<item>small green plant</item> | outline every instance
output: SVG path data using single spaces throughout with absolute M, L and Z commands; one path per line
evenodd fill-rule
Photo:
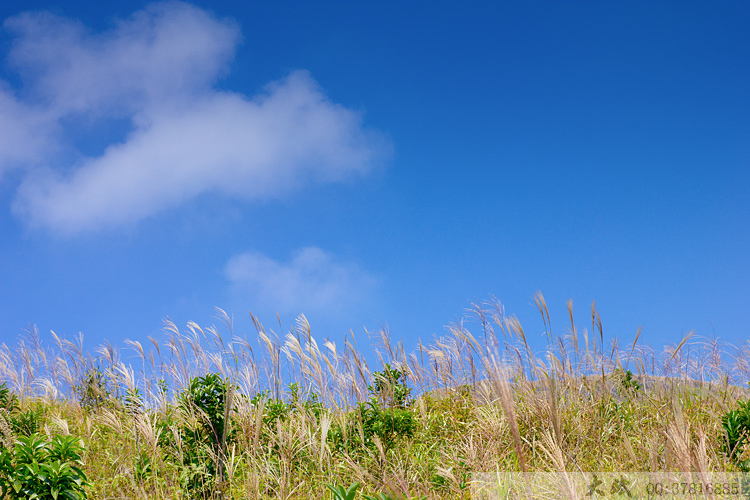
M 290 383 L 288 386 L 288 402 L 285 403 L 282 399 L 271 398 L 268 389 L 255 394 L 250 401 L 251 405 L 256 408 L 263 404 L 263 412 L 262 421 L 267 430 L 275 432 L 277 420 L 286 421 L 291 414 L 302 409 L 319 418 L 325 409 L 324 405 L 320 402 L 318 393 L 310 392 L 306 398 L 301 395 L 299 383 Z
M 356 491 L 360 485 L 357 483 L 353 483 L 348 489 L 341 485 L 337 485 L 333 486 L 328 484 L 326 486 L 333 494 L 334 500 L 354 500 Z
M 290 399 L 289 402 L 289 406 L 292 407 L 299 405 L 301 401 L 300 392 L 300 386 L 298 382 L 288 384 L 288 391 Z
M 285 421 L 292 406 L 288 405 L 280 399 L 271 399 L 268 390 L 257 393 L 251 400 L 251 404 L 256 408 L 262 404 L 263 404 L 263 412 L 262 421 L 265 426 L 273 426 L 277 420 Z
M 410 402 L 411 390 L 406 383 L 406 370 L 400 369 L 392 368 L 387 362 L 382 372 L 375 372 L 373 375 L 374 384 L 367 387 L 370 391 L 379 401 L 383 405 L 390 408 L 405 408 Z
M 289 412 L 297 411 L 301 408 L 318 418 L 319 418 L 325 409 L 319 398 L 318 394 L 314 392 L 309 392 L 305 398 L 300 392 L 300 385 L 297 381 L 288 385 L 288 390 L 289 400 L 287 404 L 287 408 Z
M 390 495 L 381 492 L 374 495 L 363 495 L 364 500 L 397 500 L 403 497 L 394 497 Z M 427 500 L 427 496 L 422 496 L 420 497 L 415 497 L 415 500 Z M 409 500 L 408 497 L 403 500 Z
M 60 498 L 71 500 L 84 500 L 88 497 L 85 489 L 88 485 L 88 480 L 82 469 L 83 465 L 81 455 L 83 451 L 80 440 L 72 436 L 55 436 L 49 441 L 41 435 L 35 434 L 30 436 L 21 438 L 15 443 L 13 449 L 0 449 L 0 485 L 1 497 L 13 500 L 31 499 L 38 500 L 56 500 Z
M 727 412 L 722 418 L 722 425 L 724 432 L 721 448 L 727 455 L 732 460 L 745 472 L 750 471 L 750 460 L 742 458 L 746 443 L 750 437 L 750 400 L 738 403 L 738 408 Z
M 7 412 L 12 412 L 18 408 L 18 397 L 7 387 L 7 383 L 3 382 L 0 386 L 0 410 L 4 410 Z
M 8 416 L 8 420 L 15 435 L 26 436 L 30 436 L 38 432 L 42 427 L 44 423 L 44 409 L 42 406 L 30 407 L 24 411 L 17 410 Z
M 134 475 L 137 480 L 141 482 L 145 481 L 151 477 L 153 472 L 151 460 L 149 456 L 141 451 L 136 457 L 134 461 Z
M 85 409 L 97 411 L 102 406 L 112 401 L 111 381 L 97 365 L 88 369 L 79 382 L 74 386 L 74 390 L 78 397 L 80 405 Z
M 124 402 L 126 410 L 131 414 L 140 413 L 143 408 L 143 398 L 141 392 L 138 388 L 128 388 L 125 395 Z
M 384 493 L 377 493 L 374 495 L 363 495 L 364 500 L 394 500 L 392 497 Z
M 638 392 L 641 388 L 641 384 L 634 378 L 633 374 L 630 370 L 626 370 L 624 374 L 622 381 L 622 385 L 625 390 L 629 391 Z

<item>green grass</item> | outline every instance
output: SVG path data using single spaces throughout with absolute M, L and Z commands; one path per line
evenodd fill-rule
M 691 338 L 658 352 L 636 342 L 621 348 L 615 339 L 606 340 L 592 304 L 592 331 L 579 330 L 572 319 L 554 336 L 543 297 L 536 296 L 549 344 L 548 352 L 532 353 L 519 321 L 504 317 L 498 304 L 484 304 L 474 307 L 474 331 L 460 326 L 409 354 L 384 331 L 373 337 L 372 355 L 365 356 L 351 339 L 343 345 L 316 342 L 304 317 L 281 337 L 256 322 L 258 340 L 237 336 L 228 317 L 219 310 L 226 334 L 190 323 L 184 332 L 168 322 L 162 340 L 128 341 L 122 349 L 106 344 L 88 354 L 80 343 L 54 337 L 48 346 L 33 329 L 13 347 L 0 347 L 0 378 L 10 390 L 0 393 L 0 450 L 26 435 L 70 435 L 84 442 L 83 460 L 89 498 L 213 498 L 287 499 L 328 498 L 358 482 L 355 498 L 470 498 L 471 483 L 478 473 L 500 471 L 598 471 L 602 472 L 741 471 L 750 450 L 736 449 L 729 453 L 722 418 L 746 401 L 750 348 Z M 737 423 L 734 442 L 745 446 Z M 205 379 L 197 386 L 195 378 L 214 373 L 218 375 Z M 365 359 L 378 359 L 377 366 L 369 366 Z

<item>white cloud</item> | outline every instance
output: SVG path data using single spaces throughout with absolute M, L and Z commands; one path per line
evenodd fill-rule
M 47 139 L 55 130 L 55 123 L 46 118 L 42 112 L 31 108 L 16 100 L 12 93 L 0 82 L 0 180 L 5 171 L 31 163 L 37 163 L 41 161 L 48 155 L 54 152 L 54 144 Z
M 8 58 L 25 83 L 23 102 L 8 92 L 0 94 L 0 137 L 15 130 L 14 140 L 0 139 L 0 169 L 24 162 L 34 167 L 19 188 L 13 210 L 32 225 L 70 233 L 126 223 L 132 223 L 205 193 L 219 194 L 245 200 L 259 200 L 280 197 L 313 182 L 335 182 L 367 173 L 389 153 L 390 145 L 383 135 L 363 127 L 361 114 L 330 101 L 308 73 L 299 71 L 267 86 L 261 94 L 251 97 L 212 87 L 227 70 L 240 36 L 236 24 L 213 16 L 188 4 L 173 2 L 153 5 L 122 21 L 107 33 L 89 34 L 80 24 L 45 13 L 23 14 L 4 23 L 15 38 Z M 82 118 L 94 122 L 126 118 L 133 127 L 122 142 L 112 143 L 97 157 L 80 157 L 71 165 L 53 165 L 51 153 L 65 144 L 61 121 Z M 20 128 L 13 128 L 11 116 L 28 117 Z
M 241 38 L 238 26 L 233 21 L 218 19 L 197 7 L 178 2 L 155 3 L 125 19 L 117 21 L 110 30 L 102 33 L 91 33 L 78 22 L 46 12 L 24 13 L 6 20 L 4 27 L 14 38 L 8 59 L 28 84 L 36 100 L 49 106 L 58 116 L 67 113 L 133 113 L 142 112 L 165 101 L 173 102 L 210 88 L 217 78 L 228 71 L 236 47 Z
M 317 312 L 336 314 L 361 305 L 370 299 L 378 280 L 355 264 L 340 261 L 330 254 L 316 247 L 308 247 L 297 251 L 289 262 L 278 262 L 260 253 L 250 252 L 237 255 L 230 259 L 225 268 L 225 275 L 232 285 L 236 293 L 248 297 L 252 307 L 264 308 L 285 313 L 295 314 Z

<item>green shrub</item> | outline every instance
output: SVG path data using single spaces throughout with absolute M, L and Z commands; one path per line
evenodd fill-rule
M 262 421 L 265 427 L 275 429 L 274 425 L 277 420 L 285 421 L 290 411 L 292 411 L 291 405 L 287 405 L 283 400 L 270 398 L 268 389 L 257 393 L 251 400 L 251 405 L 256 408 L 263 404 L 263 412 Z
M 275 423 L 277 420 L 286 421 L 289 416 L 300 409 L 306 410 L 317 418 L 325 411 L 324 405 L 320 402 L 319 395 L 314 392 L 310 392 L 306 398 L 300 395 L 299 383 L 290 383 L 288 386 L 288 403 L 280 399 L 271 398 L 268 390 L 260 391 L 250 400 L 251 404 L 254 408 L 258 408 L 262 403 L 263 411 L 262 421 L 267 430 L 275 432 Z
M 378 400 L 380 404 L 389 408 L 405 408 L 411 401 L 411 390 L 406 384 L 406 374 L 405 370 L 393 368 L 386 362 L 383 372 L 374 372 L 373 376 L 374 384 L 367 387 L 372 395 Z
M 28 499 L 43 500 L 56 500 L 60 498 L 71 500 L 83 500 L 88 497 L 85 489 L 88 485 L 88 480 L 82 469 L 83 465 L 81 455 L 83 451 L 80 440 L 72 436 L 55 436 L 49 441 L 39 433 L 19 439 L 11 449 L 4 448 L 0 450 L 0 488 L 3 498 L 14 500 Z
M 750 400 L 741 402 L 740 401 L 737 409 L 728 411 L 722 418 L 722 425 L 724 432 L 721 448 L 727 455 L 732 460 L 744 471 L 750 471 L 750 460 L 741 458 L 746 444 L 750 436 Z
M 113 401 L 113 392 L 111 380 L 97 365 L 88 369 L 78 383 L 74 385 L 73 389 L 78 397 L 81 407 L 90 410 L 99 410 L 99 408 Z
M 412 411 L 405 409 L 398 408 L 394 409 L 385 409 L 381 408 L 372 400 L 367 403 L 360 404 L 357 410 L 364 432 L 365 443 L 368 444 L 372 441 L 373 436 L 377 435 L 386 447 L 390 448 L 391 446 L 398 437 L 408 437 L 412 436 L 416 427 L 416 423 L 414 415 Z
M 623 378 L 621 382 L 622 387 L 627 391 L 638 392 L 642 388 L 638 380 L 634 378 L 633 373 L 629 370 L 624 372 Z
M 383 372 L 377 372 L 373 374 L 374 384 L 369 386 L 370 398 L 367 402 L 358 404 L 347 420 L 346 429 L 337 424 L 332 425 L 329 434 L 329 441 L 333 449 L 341 450 L 350 449 L 358 445 L 370 446 L 374 444 L 374 436 L 378 437 L 386 450 L 391 448 L 399 438 L 412 436 L 417 428 L 417 421 L 413 411 L 408 407 L 411 403 L 410 397 L 411 389 L 405 384 L 405 371 L 392 369 L 387 363 Z
M 180 396 L 179 405 L 187 417 L 196 416 L 198 426 L 182 426 L 182 439 L 180 479 L 192 496 L 200 495 L 204 498 L 212 498 L 217 492 L 217 488 L 223 479 L 223 463 L 226 445 L 231 438 L 229 417 L 231 410 L 231 392 L 229 382 L 217 374 L 211 373 L 201 377 L 197 377 L 191 380 L 188 387 Z
M 215 445 L 219 443 L 224 435 L 227 394 L 229 385 L 219 374 L 211 373 L 203 377 L 197 377 L 191 380 L 188 389 L 181 395 L 180 402 L 181 408 L 189 412 L 196 412 L 201 422 L 203 437 Z
M 301 407 L 318 419 L 325 410 L 324 406 L 320 400 L 320 396 L 316 392 L 310 391 L 305 398 L 300 393 L 300 387 L 298 382 L 288 384 L 289 403 L 287 404 L 289 411 L 295 411 Z

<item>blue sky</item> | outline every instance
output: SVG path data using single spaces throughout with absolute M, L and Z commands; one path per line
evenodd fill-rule
M 750 6 L 744 2 L 246 2 L 173 3 L 4 1 L 0 13 L 0 340 L 11 344 L 28 324 L 69 337 L 82 332 L 88 346 L 158 335 L 163 317 L 209 325 L 216 306 L 235 316 L 237 333 L 253 335 L 248 310 L 277 332 L 276 311 L 285 330 L 304 312 L 316 337 L 341 341 L 350 328 L 359 335 L 386 325 L 406 346 L 445 333 L 445 326 L 463 316 L 470 302 L 497 296 L 508 314 L 518 316 L 535 346 L 544 347 L 543 326 L 531 299 L 541 289 L 549 306 L 554 335 L 567 333 L 566 299 L 573 299 L 580 328 L 590 325 L 590 303 L 596 299 L 607 338 L 631 339 L 642 324 L 642 340 L 655 347 L 678 342 L 688 330 L 736 343 L 748 339 L 750 288 Z

